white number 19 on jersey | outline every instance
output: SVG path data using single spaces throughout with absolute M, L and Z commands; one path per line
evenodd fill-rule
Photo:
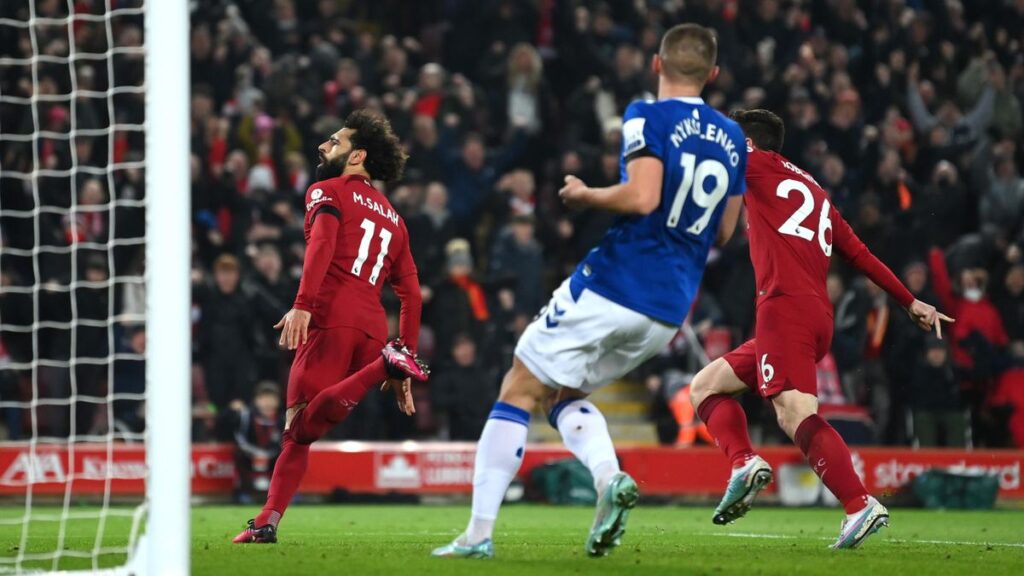
M 693 202 L 700 208 L 704 209 L 703 214 L 686 229 L 689 234 L 700 235 L 708 225 L 716 207 L 725 196 L 729 185 L 729 177 L 728 172 L 722 163 L 714 159 L 705 159 L 696 165 L 696 155 L 689 153 L 683 153 L 681 157 L 681 165 L 683 169 L 683 178 L 677 191 L 667 219 L 667 226 L 671 228 L 677 227 L 687 197 L 692 189 L 693 193 Z M 706 179 L 710 177 L 715 177 L 715 186 L 710 193 L 706 192 L 704 187 Z

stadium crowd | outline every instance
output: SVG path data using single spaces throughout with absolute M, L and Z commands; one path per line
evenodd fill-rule
M 264 397 L 284 386 L 291 356 L 278 349 L 274 325 L 291 306 L 302 267 L 302 196 L 313 178 L 316 146 L 355 108 L 375 108 L 388 116 L 410 155 L 402 182 L 382 188 L 405 219 L 424 290 L 423 352 L 436 369 L 429 385 L 416 388 L 416 419 L 401 417 L 385 395 L 366 402 L 334 434 L 367 440 L 424 437 L 476 440 L 518 335 L 613 220 L 611 214 L 565 210 L 556 196 L 564 174 L 575 174 L 594 186 L 619 181 L 621 112 L 632 99 L 650 97 L 655 85 L 648 64 L 666 27 L 689 20 L 718 31 L 721 74 L 704 98 L 721 110 L 764 107 L 786 119 L 785 156 L 815 176 L 869 247 L 897 272 L 915 295 L 957 318 L 942 341 L 919 331 L 888 297 L 837 261 L 828 283 L 837 325 L 831 354 L 819 365 L 819 393 L 851 438 L 882 444 L 1024 446 L 1024 193 L 1021 103 L 1024 99 L 1024 0 L 440 0 L 355 2 L 344 0 L 213 0 L 193 4 L 191 40 L 191 173 L 193 214 L 194 438 L 237 437 L 258 450 L 274 445 L 272 410 L 252 405 L 257 386 Z M 38 195 L 44 203 L 73 208 L 66 217 L 39 218 L 42 242 L 55 246 L 80 244 L 77 266 L 50 254 L 35 277 L 31 258 L 3 255 L 3 286 L 78 282 L 76 317 L 90 309 L 104 318 L 110 295 L 88 283 L 142 271 L 141 245 L 128 243 L 107 254 L 88 243 L 142 236 L 140 210 L 127 203 L 104 213 L 107 201 L 143 198 L 141 170 L 124 168 L 107 177 L 39 178 Z M 745 237 L 714 251 L 689 325 L 709 356 L 717 356 L 752 335 L 754 283 Z M 111 138 L 38 139 L 38 162 L 54 168 L 132 161 L 141 156 L 141 133 L 115 129 Z M 670 443 L 679 425 L 670 406 L 700 358 L 692 339 L 679 338 L 664 355 L 639 371 L 652 393 L 652 414 Z M 15 326 L 32 325 L 25 294 L 0 289 L 0 396 L 25 398 L 27 373 L 4 368 L 31 358 L 33 342 Z M 39 94 L 139 84 L 141 61 L 128 55 L 114 58 L 110 69 L 80 60 L 72 83 L 66 66 L 40 66 Z M 0 175 L 2 246 L 32 248 L 33 222 L 7 213 L 33 207 L 33 195 L 23 180 Z M 40 103 L 39 125 L 57 132 L 111 124 L 102 98 Z M 113 293 L 118 351 L 144 351 L 144 330 L 132 314 L 141 314 L 142 285 L 126 281 Z M 72 352 L 70 330 L 40 330 L 39 350 L 57 359 L 110 356 L 106 338 L 90 338 L 81 326 Z M 31 95 L 30 67 L 0 70 L 2 94 Z M 104 51 L 101 24 L 77 21 L 74 37 L 78 51 Z M 78 364 L 75 389 L 103 395 L 109 371 Z M 69 368 L 40 367 L 40 388 L 53 397 L 69 391 Z M 778 434 L 766 403 L 750 397 L 745 405 L 766 442 Z M 31 172 L 32 147 L 3 141 L 1 162 Z M 96 404 L 78 402 L 78 434 L 108 426 Z M 140 22 L 124 18 L 112 23 L 117 46 L 139 46 Z M 142 95 L 118 94 L 119 125 L 140 122 Z M 34 126 L 24 107 L 4 106 L 0 126 L 30 133 Z M 55 288 L 39 295 L 56 301 L 40 308 L 57 320 L 70 318 L 70 295 Z M 127 359 L 114 365 L 117 386 L 137 390 L 140 368 Z M 7 436 L 17 438 L 27 431 L 23 409 L 4 408 Z M 68 35 L 41 33 L 40 51 L 66 55 Z M 23 30 L 3 29 L 3 42 L 29 57 L 32 49 Z M 56 435 L 69 433 L 56 408 L 39 414 L 40 425 Z M 116 420 L 130 430 L 139 427 L 137 405 L 116 408 Z M 60 14 L 66 4 L 43 0 L 36 10 Z M 81 11 L 98 10 L 103 2 L 78 0 Z M 20 7 L 5 2 L 0 15 L 13 17 Z

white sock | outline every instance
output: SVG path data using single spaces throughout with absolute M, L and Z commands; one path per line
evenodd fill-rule
M 472 508 L 472 516 L 466 531 L 464 544 L 476 544 L 492 536 L 494 524 L 507 489 L 520 467 L 525 449 L 529 418 L 528 413 L 514 406 L 499 401 L 494 407 L 485 425 L 478 444 L 475 463 Z
M 599 495 L 603 493 L 612 476 L 620 470 L 614 447 L 608 431 L 607 423 L 603 415 L 594 404 L 586 400 L 574 400 L 554 406 L 552 413 L 565 445 L 576 457 L 588 467 L 594 479 L 594 483 Z

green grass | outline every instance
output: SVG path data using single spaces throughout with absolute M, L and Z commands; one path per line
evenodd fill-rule
M 430 559 L 429 551 L 456 536 L 468 518 L 468 506 L 360 506 L 296 505 L 290 509 L 281 527 L 279 544 L 272 546 L 232 546 L 230 540 L 256 511 L 255 507 L 210 506 L 193 508 L 193 574 L 314 574 L 406 574 L 413 575 L 502 574 L 532 576 L 551 574 L 892 574 L 1024 574 L 1024 513 L 1018 511 L 946 512 L 893 509 L 892 527 L 871 538 L 859 551 L 834 551 L 827 548 L 838 532 L 840 510 L 759 508 L 733 526 L 719 527 L 710 523 L 710 507 L 639 507 L 633 514 L 623 546 L 604 559 L 587 559 L 582 548 L 593 512 L 588 508 L 511 505 L 503 510 L 496 536 L 497 558 L 488 562 Z M 95 522 L 77 520 L 68 526 L 67 548 L 91 548 L 95 532 Z M 53 550 L 56 540 L 56 524 L 33 524 L 29 552 Z M 20 540 L 20 528 L 0 524 L 0 555 L 12 557 Z M 67 558 L 60 568 L 89 567 L 88 561 Z M 0 519 L 19 517 L 21 509 L 2 508 Z M 107 531 L 126 533 L 127 522 L 119 521 Z

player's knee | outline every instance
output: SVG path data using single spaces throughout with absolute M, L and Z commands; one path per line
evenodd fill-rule
M 695 375 L 690 384 L 690 397 L 692 405 L 697 408 L 710 396 L 721 393 L 726 393 L 717 384 L 720 378 L 723 361 L 719 359 L 706 366 Z
M 711 395 L 710 388 L 712 379 L 711 374 L 711 365 L 704 368 L 695 375 L 691 381 L 690 386 L 690 397 L 692 405 L 696 408 L 700 406 L 707 397 Z
M 813 396 L 806 395 L 795 391 L 788 391 L 776 396 L 773 400 L 779 426 L 788 436 L 793 437 L 800 424 L 808 417 L 816 413 L 816 402 Z
M 548 389 L 521 364 L 516 363 L 505 376 L 498 399 L 501 402 L 515 406 L 528 412 L 532 412 L 545 396 Z

